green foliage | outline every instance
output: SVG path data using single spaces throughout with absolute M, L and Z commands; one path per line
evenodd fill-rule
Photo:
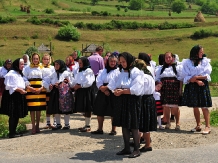
M 143 8 L 144 8 L 145 4 L 144 0 L 130 0 L 129 5 L 129 9 L 134 10 L 139 10 Z
M 39 38 L 38 33 L 36 33 L 32 35 L 31 38 L 34 39 L 38 39 Z
M 58 6 L 58 1 L 56 0 L 52 0 L 52 5 Z
M 106 11 L 102 11 L 100 12 L 96 11 L 93 11 L 90 13 L 94 16 L 108 16 L 112 14 Z
M 213 126 L 218 126 L 218 109 L 214 109 L 216 110 L 212 110 L 210 113 L 210 124 Z
M 216 13 L 217 11 L 218 13 L 218 5 L 215 3 L 204 3 L 201 8 L 202 13 L 215 15 Z
M 211 76 L 211 82 L 214 83 L 218 83 L 218 74 L 217 76 L 218 72 L 218 61 L 213 62 L 211 64 L 212 68 L 212 72 L 210 76 Z M 218 89 L 217 90 L 218 92 Z
M 57 37 L 60 39 L 70 41 L 70 40 L 77 41 L 79 40 L 80 36 L 80 34 L 77 30 L 77 28 L 69 24 L 67 25 L 66 25 L 63 27 L 62 27 L 59 29 Z
M 171 7 L 173 12 L 175 12 L 179 14 L 180 13 L 184 10 L 186 9 L 186 7 L 183 1 L 179 0 L 174 2 L 173 1 L 172 7 Z
M 0 125 L 0 137 L 2 138 L 7 137 L 9 133 L 8 128 L 8 126 L 4 123 L 6 122 L 1 122 Z
M 127 7 L 123 10 L 126 12 L 128 12 L 128 8 Z
M 196 39 L 200 39 L 205 38 L 211 36 L 215 35 L 214 34 L 211 30 L 206 30 L 202 29 L 198 31 L 195 31 L 193 35 L 191 35 L 191 38 Z
M 5 61 L 0 59 L 0 67 L 2 67 L 3 66 Z
M 48 14 L 54 14 L 55 13 L 53 9 L 46 8 L 44 12 Z
M 119 4 L 117 7 L 116 7 L 119 12 L 121 8 Z
M 11 23 L 16 21 L 16 18 L 14 17 L 7 17 L 9 16 L 5 17 L 0 16 L 0 24 Z
M 68 10 L 71 11 L 79 11 L 77 12 L 81 11 L 81 10 L 77 8 L 72 7 Z
M 97 4 L 99 0 L 91 0 L 91 3 L 93 6 Z
M 25 55 L 26 53 L 29 57 L 30 59 L 32 55 L 32 54 L 36 52 L 37 53 L 39 53 L 38 49 L 34 46 L 32 46 L 28 48 L 25 52 Z

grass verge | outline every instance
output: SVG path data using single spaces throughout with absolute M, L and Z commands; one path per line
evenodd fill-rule
M 215 109 L 210 112 L 210 125 L 213 126 L 218 126 L 218 108 Z

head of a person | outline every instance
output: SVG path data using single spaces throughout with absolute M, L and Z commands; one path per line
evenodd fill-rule
M 51 64 L 51 56 L 47 53 L 45 53 L 42 58 L 42 61 L 43 65 L 47 65 Z
M 103 47 L 101 46 L 99 46 L 96 48 L 96 51 L 101 57 L 103 53 Z
M 13 62 L 12 67 L 13 70 L 18 72 L 19 73 L 23 76 L 22 71 L 24 67 L 24 62 L 23 58 L 19 58 L 17 59 Z
M 103 58 L 104 59 L 104 63 L 106 66 L 109 56 L 112 54 L 109 52 L 107 52 Z
M 71 55 L 75 61 L 78 57 L 78 52 L 77 51 L 73 51 L 73 53 Z
M 118 57 L 119 59 L 119 61 L 121 65 L 124 70 L 128 70 L 132 67 L 131 66 L 133 63 L 135 59 L 135 57 L 131 55 L 131 54 L 127 52 L 122 52 L 124 53 L 120 53 Z
M 135 59 L 134 63 L 133 61 L 133 66 L 139 68 L 137 69 L 142 70 L 144 68 L 146 68 L 146 62 L 145 64 L 144 60 L 140 59 Z
M 143 60 L 146 64 L 148 67 L 150 64 L 151 58 L 150 57 L 147 53 L 141 52 L 140 52 L 138 56 L 138 60 L 139 59 Z
M 178 61 L 179 63 L 179 56 L 177 54 L 173 54 L 173 62 L 177 63 Z
M 172 64 L 173 62 L 173 54 L 170 52 L 166 52 L 165 55 L 165 63 L 168 64 Z
M 30 60 L 29 62 L 29 57 L 26 53 L 25 55 L 24 53 L 23 58 L 25 64 L 29 64 Z
M 79 66 L 80 69 L 85 68 L 89 68 L 90 67 L 90 63 L 87 57 L 82 57 L 78 60 Z
M 163 65 L 165 61 L 165 55 L 164 54 L 160 54 L 158 57 L 158 59 L 159 65 Z
M 70 59 L 68 55 L 65 60 L 65 64 L 68 65 L 70 64 Z
M 111 68 L 117 67 L 117 64 L 118 60 L 116 56 L 112 55 L 110 55 L 107 62 L 108 66 Z
M 152 60 L 152 55 L 150 54 L 147 55 L 151 58 L 149 59 Z
M 12 65 L 12 60 L 11 59 L 7 59 L 4 64 L 5 69 L 10 70 Z
M 54 63 L 54 67 L 56 71 L 57 72 L 62 73 L 67 70 L 65 62 L 62 60 L 56 60 Z
M 31 59 L 32 64 L 35 65 L 39 65 L 40 63 L 40 57 L 38 53 L 33 53 Z
M 193 47 L 192 48 L 190 51 L 190 55 L 189 59 L 192 60 L 198 60 L 203 58 L 204 50 L 203 52 L 203 47 L 200 45 L 196 45 Z
M 161 90 L 162 86 L 162 82 L 158 81 L 156 81 L 155 84 L 155 91 L 159 92 Z

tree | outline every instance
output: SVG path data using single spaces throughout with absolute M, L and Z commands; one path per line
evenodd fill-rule
M 185 6 L 184 2 L 183 2 L 179 0 L 174 2 L 173 1 L 172 7 L 171 7 L 173 12 L 175 12 L 179 14 L 180 13 L 184 10 L 185 10 L 186 6 Z
M 139 10 L 143 8 L 144 8 L 145 3 L 144 0 L 130 0 L 129 5 L 129 9 L 134 10 Z
M 93 6 L 97 4 L 99 0 L 91 0 L 91 3 Z

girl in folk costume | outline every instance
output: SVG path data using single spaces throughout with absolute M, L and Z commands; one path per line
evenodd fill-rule
M 5 83 L 4 85 L 5 75 L 10 71 L 12 63 L 12 62 L 13 61 L 9 59 L 7 60 L 6 60 L 3 66 L 4 67 L 0 67 L 0 104 L 1 102 L 2 95 L 5 89 Z
M 31 58 L 31 64 L 24 69 L 23 70 L 24 78 L 26 83 L 27 93 L 26 97 L 27 101 L 28 110 L 30 111 L 32 126 L 32 134 L 38 133 L 40 132 L 39 127 L 39 123 L 41 114 L 41 110 L 46 110 L 46 90 L 43 86 L 43 78 L 42 67 L 40 63 L 40 56 L 36 53 L 34 53 Z
M 47 53 L 45 53 L 42 58 L 42 65 L 43 69 L 42 67 L 43 80 L 43 82 L 45 78 L 49 76 L 54 72 L 55 72 L 54 66 L 51 65 L 51 56 Z M 47 123 L 45 127 L 44 128 L 46 129 L 51 128 L 53 127 L 50 122 L 50 114 L 46 114 L 46 119 Z M 50 90 L 48 88 L 46 91 L 46 101 L 48 107 L 49 96 L 50 94 Z M 54 115 L 53 117 L 54 121 L 53 125 L 56 125 L 56 121 Z
M 73 98 L 71 89 L 70 89 L 72 85 L 74 80 L 72 76 L 67 70 L 66 64 L 61 60 L 56 60 L 54 63 L 55 72 L 52 73 L 49 77 L 45 78 L 46 85 L 45 83 L 45 85 L 46 89 L 50 89 L 51 90 L 50 94 L 50 98 L 49 100 L 47 114 L 55 114 L 56 121 L 57 125 L 53 128 L 51 129 L 54 130 L 61 129 L 62 127 L 60 120 L 60 114 L 64 114 L 64 121 L 65 125 L 63 129 L 70 129 L 70 124 L 69 122 L 70 118 L 70 114 L 72 114 L 73 106 Z
M 78 62 L 74 61 L 73 57 L 72 56 L 68 56 L 66 59 L 67 70 L 72 73 L 72 74 L 75 78 L 76 73 L 78 73 L 79 66 Z
M 14 61 L 12 67 L 13 65 L 13 69 L 5 76 L 5 80 L 4 82 L 6 87 L 4 93 L 3 92 L 2 102 L 1 106 L 0 113 L 2 113 L 9 116 L 9 138 L 13 138 L 18 136 L 22 136 L 17 133 L 16 134 L 16 129 L 19 119 L 24 117 L 29 114 L 28 113 L 26 100 L 24 94 L 26 94 L 25 87 L 25 81 L 23 80 L 23 76 L 22 71 L 24 67 L 24 60 L 19 58 Z
M 122 70 L 118 77 L 110 82 L 108 85 L 108 88 L 113 91 L 115 96 L 116 96 L 116 101 L 114 109 L 113 126 L 121 126 L 122 128 L 122 132 L 125 146 L 124 149 L 117 153 L 117 155 L 123 155 L 130 154 L 128 158 L 134 158 L 140 156 L 139 145 L 139 122 L 141 110 L 141 95 L 143 95 L 144 83 L 144 73 L 137 68 L 132 65 L 135 59 L 132 55 L 127 52 L 122 52 L 124 53 L 119 54 L 119 59 L 120 63 L 122 66 Z M 132 129 L 131 130 L 133 137 L 135 143 L 133 152 L 130 151 L 130 146 L 129 142 L 130 138 L 130 130 L 128 129 Z
M 24 68 L 30 65 L 29 55 L 25 54 L 23 56 L 24 64 Z
M 93 82 L 95 81 L 95 77 L 93 72 L 90 66 L 89 60 L 85 57 L 81 57 L 79 60 L 79 72 L 76 74 L 75 79 L 75 85 L 73 88 L 75 92 L 75 112 L 80 112 L 84 113 L 85 119 L 85 126 L 80 128 L 79 129 L 80 132 L 87 132 L 91 130 L 90 124 L 91 118 L 91 112 L 93 109 L 94 100 L 95 96 L 92 86 Z
M 155 90 L 155 82 L 153 77 L 150 71 L 148 70 L 144 61 L 140 59 L 136 59 L 133 65 L 138 68 L 144 72 L 144 83 L 143 94 L 141 104 L 140 123 L 139 127 L 139 131 L 143 133 L 143 137 L 146 143 L 146 145 L 140 149 L 140 152 L 143 152 L 152 151 L 150 135 L 151 130 L 152 131 L 156 131 L 157 129 L 157 116 L 156 111 L 155 100 L 153 96 L 153 94 Z
M 155 68 L 154 64 L 153 66 L 149 63 L 151 63 L 151 59 L 149 55 L 145 53 L 139 53 L 138 58 L 139 59 L 143 60 L 145 62 L 146 66 L 146 67 L 151 73 L 154 79 L 155 75 L 155 71 L 154 66 Z
M 182 88 L 183 84 L 182 79 L 183 81 L 182 74 L 182 66 L 180 65 L 176 65 L 173 61 L 173 57 L 171 52 L 166 52 L 165 55 L 165 61 L 163 66 L 158 68 L 156 71 L 156 81 L 161 81 L 163 85 L 162 84 L 161 94 L 161 98 L 164 110 L 164 116 L 166 117 L 167 123 L 165 127 L 165 129 L 169 129 L 171 127 L 170 120 L 170 108 L 174 109 L 174 113 L 176 118 L 176 126 L 175 130 L 180 130 L 180 126 L 179 122 L 180 114 L 179 116 L 178 106 L 180 103 L 180 97 L 182 93 Z
M 210 64 L 210 60 L 206 57 L 204 57 L 203 47 L 199 45 L 195 45 L 191 50 L 190 53 L 190 57 L 182 62 L 183 66 L 183 71 L 185 87 L 183 95 L 182 105 L 190 107 L 193 107 L 195 119 L 197 124 L 195 128 L 190 131 L 196 132 L 194 131 L 200 132 L 201 130 L 200 115 L 199 108 L 201 106 L 205 121 L 205 126 L 206 126 L 203 132 L 203 134 L 207 134 L 211 132 L 210 125 L 210 114 L 208 108 L 212 106 L 212 102 L 208 83 L 211 79 L 210 75 L 212 70 L 212 68 Z
M 96 83 L 99 90 L 96 97 L 93 110 L 93 113 L 97 115 L 98 123 L 98 128 L 96 131 L 90 132 L 93 134 L 103 134 L 103 126 L 104 116 L 111 116 L 111 120 L 113 116 L 114 101 L 112 100 L 115 98 L 113 94 L 108 88 L 107 86 L 110 81 L 117 77 L 120 73 L 119 69 L 117 67 L 117 57 L 116 57 L 113 55 L 112 55 L 108 57 L 107 63 L 105 69 L 99 71 L 99 73 L 96 79 Z M 112 135 L 116 135 L 116 126 L 112 126 L 112 129 L 110 133 L 108 134 Z

